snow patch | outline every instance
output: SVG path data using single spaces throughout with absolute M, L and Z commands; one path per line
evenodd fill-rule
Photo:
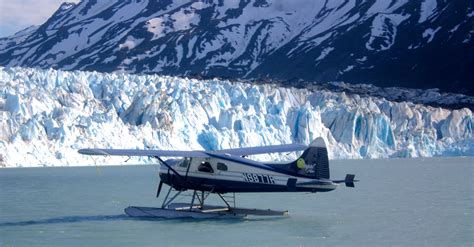
M 322 50 L 320 55 L 314 60 L 317 61 L 324 59 L 329 53 L 335 49 L 334 47 L 328 47 Z
M 380 51 L 389 49 L 395 42 L 397 31 L 397 26 L 409 17 L 409 15 L 393 14 L 378 14 L 374 19 L 372 23 L 371 30 L 371 35 L 365 47 L 369 50 Z
M 154 40 L 164 36 L 165 32 L 164 34 L 165 27 L 164 29 L 164 22 L 162 18 L 155 18 L 148 20 L 146 23 L 147 31 L 154 34 L 152 40 Z
M 437 3 L 436 0 L 424 0 L 421 4 L 420 13 L 420 17 L 418 23 L 422 23 L 424 22 L 433 14 L 437 7 Z
M 362 63 L 366 61 L 367 61 L 367 56 L 362 57 L 355 60 L 359 63 Z
M 342 72 L 343 73 L 350 71 L 355 67 L 352 65 L 350 65 L 346 67 Z
M 442 27 L 437 27 L 437 28 L 433 30 L 432 28 L 427 29 L 423 32 L 422 36 L 424 37 L 422 38 L 428 38 L 427 43 L 430 43 L 433 39 L 437 31 L 438 32 L 441 28 Z
M 120 50 L 125 49 L 131 50 L 133 49 L 141 43 L 144 39 L 137 39 L 132 36 L 128 36 L 125 42 L 121 44 L 119 44 L 119 48 Z
M 184 9 L 183 9 L 171 15 L 171 19 L 175 21 L 173 23 L 174 31 L 186 30 L 189 29 L 194 25 L 198 24 L 200 20 L 200 16 L 195 14 L 195 12 Z

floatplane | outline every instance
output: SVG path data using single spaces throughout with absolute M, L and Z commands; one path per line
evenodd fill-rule
M 342 180 L 331 180 L 327 149 L 323 138 L 318 137 L 308 146 L 300 144 L 290 144 L 220 150 L 216 151 L 192 151 L 158 150 L 106 149 L 80 149 L 79 153 L 87 155 L 126 156 L 146 156 L 155 158 L 161 163 L 159 174 L 160 179 L 156 196 L 159 197 L 163 184 L 170 185 L 161 207 L 146 207 L 130 206 L 125 209 L 125 213 L 132 217 L 190 218 L 237 218 L 249 216 L 283 216 L 288 215 L 288 211 L 279 211 L 266 209 L 239 208 L 235 206 L 235 193 L 256 192 L 328 192 L 337 188 L 339 184 L 344 183 L 348 187 L 354 187 L 355 175 L 349 174 Z M 260 154 L 298 152 L 303 151 L 302 155 L 297 159 L 288 163 L 265 163 L 246 158 L 247 156 Z M 222 205 L 209 205 L 204 203 L 210 194 L 216 195 L 222 201 Z M 184 191 L 190 193 L 190 203 L 174 202 Z M 171 159 L 163 160 L 162 157 L 183 157 L 180 159 Z

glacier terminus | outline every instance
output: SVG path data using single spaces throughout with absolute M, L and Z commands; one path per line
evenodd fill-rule
M 74 71 L 46 70 L 15 67 L 10 68 L 0 67 L 0 131 L 1 167 L 33 166 L 71 166 L 93 164 L 123 164 L 127 159 L 109 157 L 93 158 L 78 154 L 77 150 L 84 147 L 112 148 L 213 150 L 243 147 L 296 143 L 309 144 L 316 136 L 322 136 L 328 145 L 330 159 L 349 158 L 353 159 L 368 158 L 453 156 L 474 155 L 474 118 L 470 109 L 450 110 L 406 102 L 394 102 L 379 98 L 319 90 L 299 89 L 266 84 L 253 85 L 246 83 L 214 79 L 202 80 L 166 76 Z M 149 163 L 149 158 L 132 159 L 128 163 Z M 295 158 L 284 155 L 270 158 L 285 159 Z M 257 157 L 263 159 L 271 157 Z

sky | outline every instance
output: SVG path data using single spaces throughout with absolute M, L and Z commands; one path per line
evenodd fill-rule
M 0 0 L 0 37 L 5 37 L 11 35 L 32 25 L 39 25 L 43 23 L 58 9 L 62 2 L 78 2 L 81 0 Z

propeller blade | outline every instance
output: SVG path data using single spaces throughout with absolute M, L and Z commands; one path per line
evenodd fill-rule
M 158 198 L 160 194 L 162 187 L 163 183 L 164 182 L 160 181 L 157 192 L 156 197 Z

